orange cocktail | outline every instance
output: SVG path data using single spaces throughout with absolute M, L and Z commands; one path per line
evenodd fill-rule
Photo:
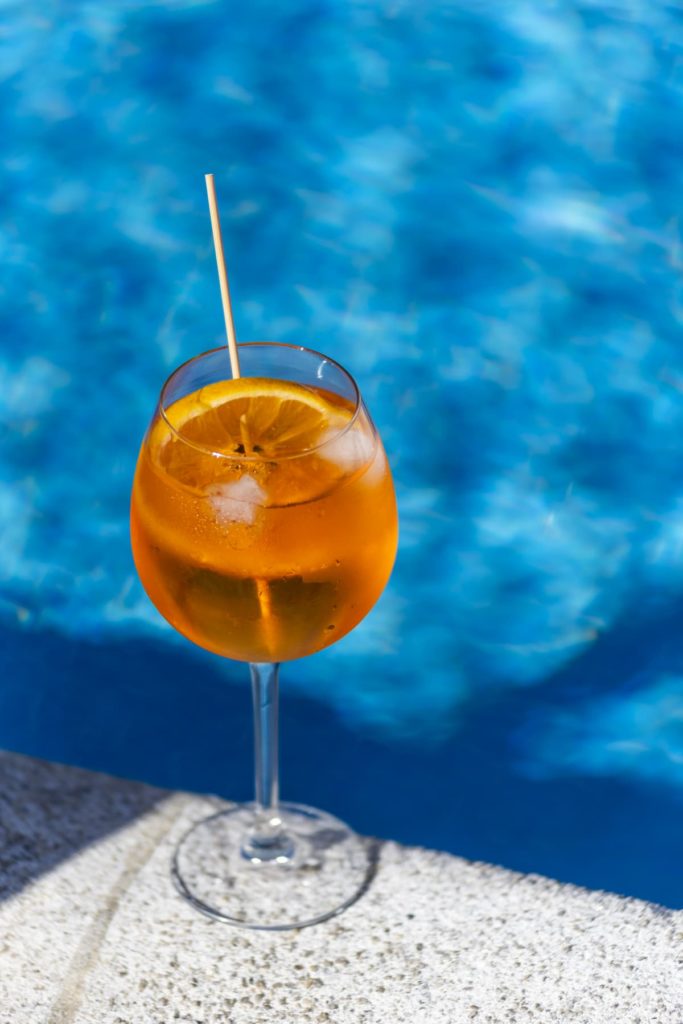
M 390 574 L 396 552 L 397 524 L 393 486 L 382 444 L 363 407 L 324 388 L 277 379 L 244 377 L 214 382 L 181 397 L 155 416 L 140 454 L 133 493 L 131 520 L 133 550 L 137 569 L 150 598 L 171 624 L 195 643 L 224 656 L 247 662 L 280 662 L 317 652 L 350 631 L 374 605 Z
M 300 927 L 336 914 L 363 891 L 373 864 L 369 848 L 342 822 L 326 811 L 278 800 L 278 663 L 317 652 L 348 633 L 372 608 L 389 578 L 397 547 L 397 515 L 392 480 L 383 447 L 352 378 L 334 361 L 307 348 L 256 342 L 240 346 L 233 379 L 225 348 L 202 354 L 175 371 L 167 381 L 141 449 L 134 481 L 131 508 L 132 547 L 139 575 L 154 604 L 179 632 L 206 649 L 250 664 L 255 724 L 255 799 L 252 805 L 232 805 L 193 826 L 175 849 L 172 873 L 180 891 L 193 905 L 215 919 L 256 928 Z

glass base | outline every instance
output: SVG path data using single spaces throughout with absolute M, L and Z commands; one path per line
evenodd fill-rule
M 255 810 L 254 805 L 239 805 L 213 815 L 194 825 L 181 840 L 173 856 L 172 873 L 178 890 L 194 907 L 212 918 L 243 927 L 271 930 L 299 928 L 318 923 L 339 913 L 355 901 L 369 885 L 376 866 L 376 844 L 355 834 L 343 823 L 327 813 L 300 804 L 282 803 L 277 810 L 287 840 L 286 855 L 262 860 L 253 855 L 253 847 L 246 840 L 254 828 Z

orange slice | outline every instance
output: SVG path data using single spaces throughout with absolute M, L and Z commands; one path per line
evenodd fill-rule
M 176 401 L 165 412 L 165 418 L 156 422 L 150 441 L 153 459 L 178 480 L 189 486 L 203 489 L 228 475 L 247 472 L 260 481 L 276 476 L 293 480 L 301 474 L 287 461 L 290 456 L 311 453 L 307 461 L 314 457 L 313 450 L 346 426 L 352 417 L 352 408 L 331 396 L 298 384 L 266 378 L 247 377 L 213 383 Z M 309 464 L 300 471 L 310 474 L 313 467 Z

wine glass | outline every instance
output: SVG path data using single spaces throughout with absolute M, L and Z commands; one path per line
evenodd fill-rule
M 180 891 L 195 907 L 214 918 L 254 928 L 278 929 L 301 926 L 326 919 L 350 904 L 364 888 L 371 865 L 368 843 L 327 812 L 278 800 L 278 664 L 322 650 L 349 632 L 373 607 L 389 579 L 397 547 L 397 514 L 392 479 L 383 446 L 351 376 L 334 360 L 302 347 L 266 342 L 239 345 L 241 376 L 232 380 L 225 347 L 200 354 L 174 371 L 165 384 L 138 458 L 131 503 L 131 540 L 137 570 L 150 599 L 176 630 L 203 648 L 250 665 L 255 725 L 255 801 L 248 805 L 232 805 L 193 826 L 177 846 L 172 874 Z

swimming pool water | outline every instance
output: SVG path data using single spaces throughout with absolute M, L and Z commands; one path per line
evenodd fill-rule
M 683 656 L 679 643 L 683 586 L 682 394 L 680 201 L 683 160 L 680 11 L 665 2 L 432 3 L 259 0 L 249 6 L 211 2 L 8 3 L 2 4 L 0 128 L 3 136 L 0 337 L 0 617 L 3 628 L 0 744 L 161 782 L 236 793 L 248 774 L 249 728 L 242 675 L 177 641 L 145 598 L 134 574 L 127 541 L 128 494 L 137 448 L 163 379 L 174 365 L 221 340 L 221 316 L 203 184 L 206 169 L 216 174 L 240 338 L 300 342 L 329 352 L 356 375 L 385 441 L 397 482 L 403 534 L 394 578 L 373 615 L 339 646 L 286 670 L 292 735 L 306 735 L 321 764 L 285 738 L 285 793 L 347 814 L 359 828 L 681 905 L 683 742 Z

